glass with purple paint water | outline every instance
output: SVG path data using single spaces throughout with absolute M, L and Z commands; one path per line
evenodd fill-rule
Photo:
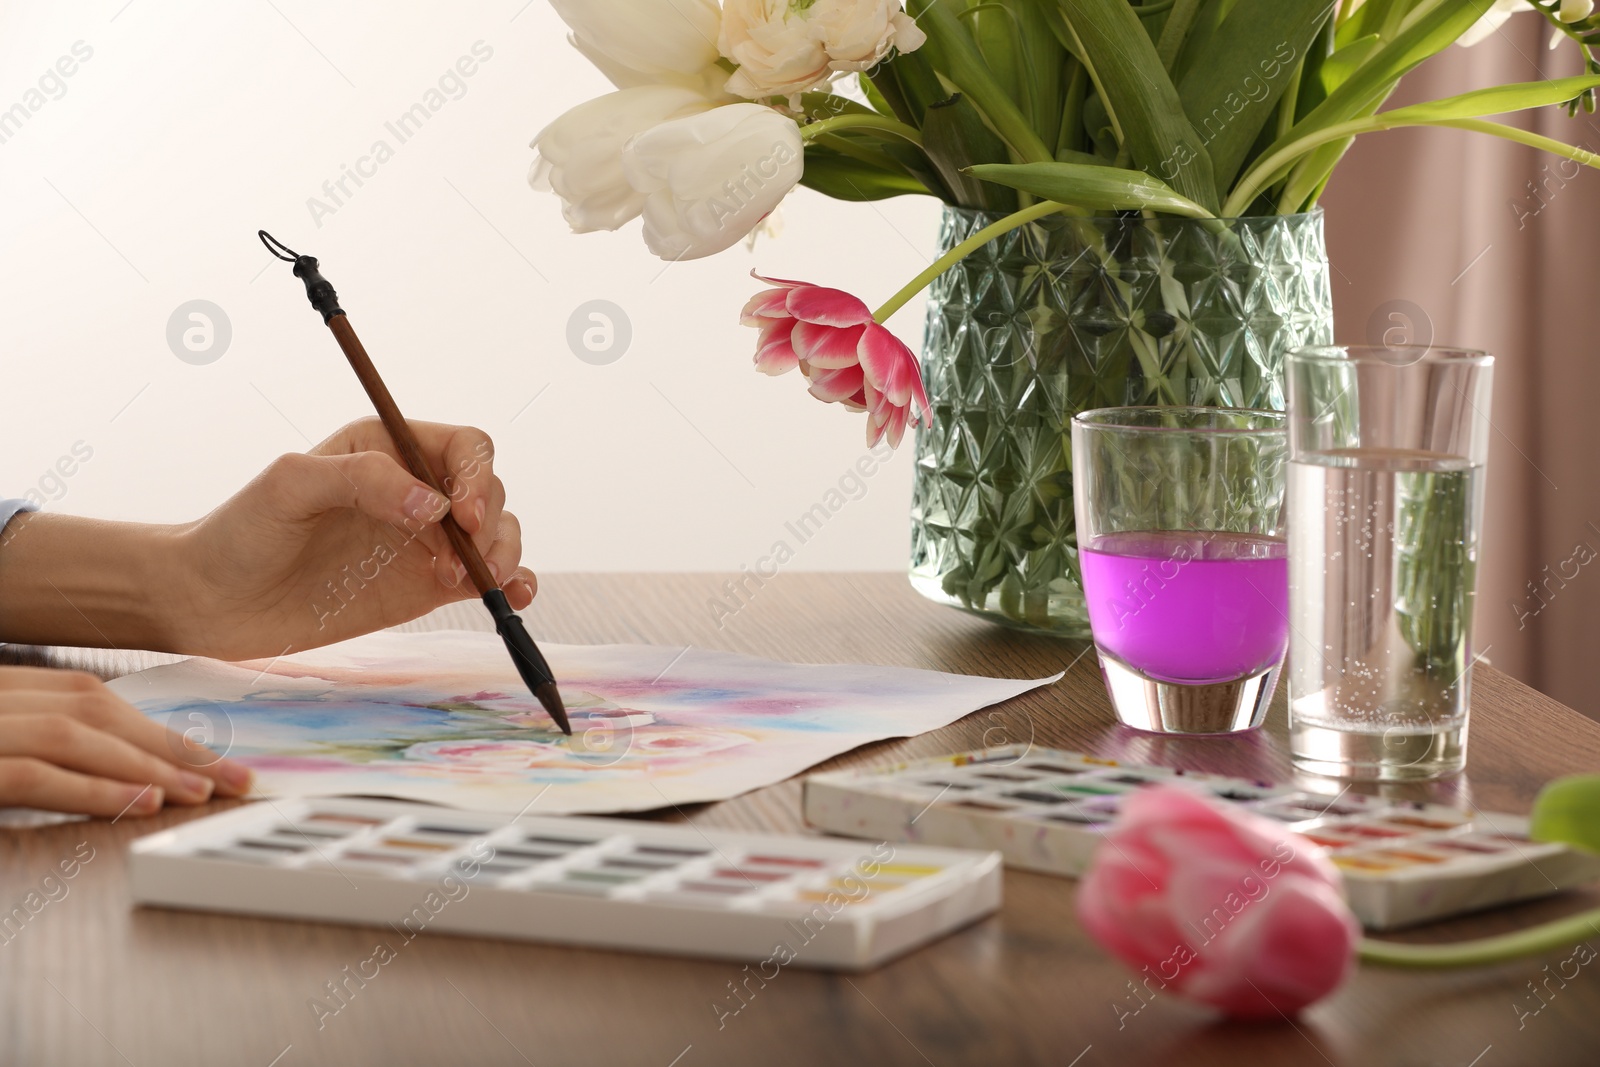
M 1094 640 L 1115 713 L 1124 724 L 1148 731 L 1197 734 L 1224 733 L 1260 726 L 1273 693 L 1288 643 L 1288 569 L 1285 530 L 1286 419 L 1280 412 L 1198 407 L 1135 407 L 1093 410 L 1075 416 L 1072 428 L 1072 459 L 1080 571 Z

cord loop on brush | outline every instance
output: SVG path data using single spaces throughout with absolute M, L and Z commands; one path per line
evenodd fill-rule
M 320 273 L 318 260 L 314 257 L 297 253 L 265 231 L 259 230 L 258 235 L 263 244 L 274 257 L 293 264 L 293 274 L 304 282 L 309 302 L 322 315 L 325 325 L 335 316 L 345 314 L 339 306 L 337 294 L 333 286 Z
M 262 242 L 270 253 L 281 260 L 288 262 L 294 262 L 299 259 L 299 255 L 264 230 L 259 230 L 258 235 Z

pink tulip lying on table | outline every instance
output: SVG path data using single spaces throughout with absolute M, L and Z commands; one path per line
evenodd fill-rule
M 1190 790 L 1158 786 L 1135 794 L 1124 806 L 1122 816 L 1098 850 L 1078 896 L 1079 915 L 1090 933 L 1106 948 L 1140 973 L 1152 994 L 1166 989 L 1244 1019 L 1293 1013 L 1333 991 L 1352 969 L 1360 926 L 1341 897 L 1339 872 L 1317 846 L 1264 817 L 1210 803 Z
M 1141 1002 L 1164 992 L 1207 1004 L 1241 1020 L 1286 1018 L 1334 992 L 1353 970 L 1358 956 L 1369 963 L 1412 968 L 1439 968 L 1491 964 L 1564 947 L 1589 938 L 1600 921 L 1600 911 L 1590 911 L 1509 934 L 1460 943 L 1408 944 L 1362 938 L 1360 925 L 1342 898 L 1340 874 L 1317 845 L 1275 822 L 1233 806 L 1224 806 L 1181 787 L 1159 786 L 1133 794 L 1098 848 L 1079 890 L 1078 913 L 1086 929 L 1104 948 L 1134 969 L 1145 989 Z M 1532 838 L 1600 851 L 1600 775 L 1554 781 L 1541 792 L 1532 817 Z

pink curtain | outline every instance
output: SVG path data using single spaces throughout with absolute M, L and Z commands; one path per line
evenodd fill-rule
M 1498 668 L 1600 720 L 1600 520 L 1600 171 L 1474 132 L 1428 129 L 1373 134 L 1356 142 L 1325 194 L 1338 338 L 1348 343 L 1401 337 L 1487 350 L 1497 356 L 1485 530 L 1480 559 L 1476 647 Z M 1390 106 L 1492 85 L 1581 72 L 1570 42 L 1552 53 L 1546 23 L 1529 13 L 1513 18 L 1500 33 L 1473 49 L 1454 47 L 1410 76 Z M 1545 108 L 1509 120 L 1600 154 L 1600 123 L 1592 116 Z

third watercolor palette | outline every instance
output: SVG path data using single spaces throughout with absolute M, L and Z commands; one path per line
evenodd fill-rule
M 1529 840 L 1525 818 L 1348 794 L 1330 797 L 1270 783 L 1121 762 L 1078 753 L 1016 745 L 923 760 L 883 769 L 832 772 L 808 776 L 803 789 L 806 820 L 820 829 L 855 837 L 1001 852 L 1008 866 L 1067 876 L 1081 875 L 1126 795 L 1156 783 L 1182 785 L 1279 821 L 1324 848 L 1342 871 L 1351 908 L 1370 930 L 1392 929 L 1549 894 L 1600 878 L 1600 857 Z

